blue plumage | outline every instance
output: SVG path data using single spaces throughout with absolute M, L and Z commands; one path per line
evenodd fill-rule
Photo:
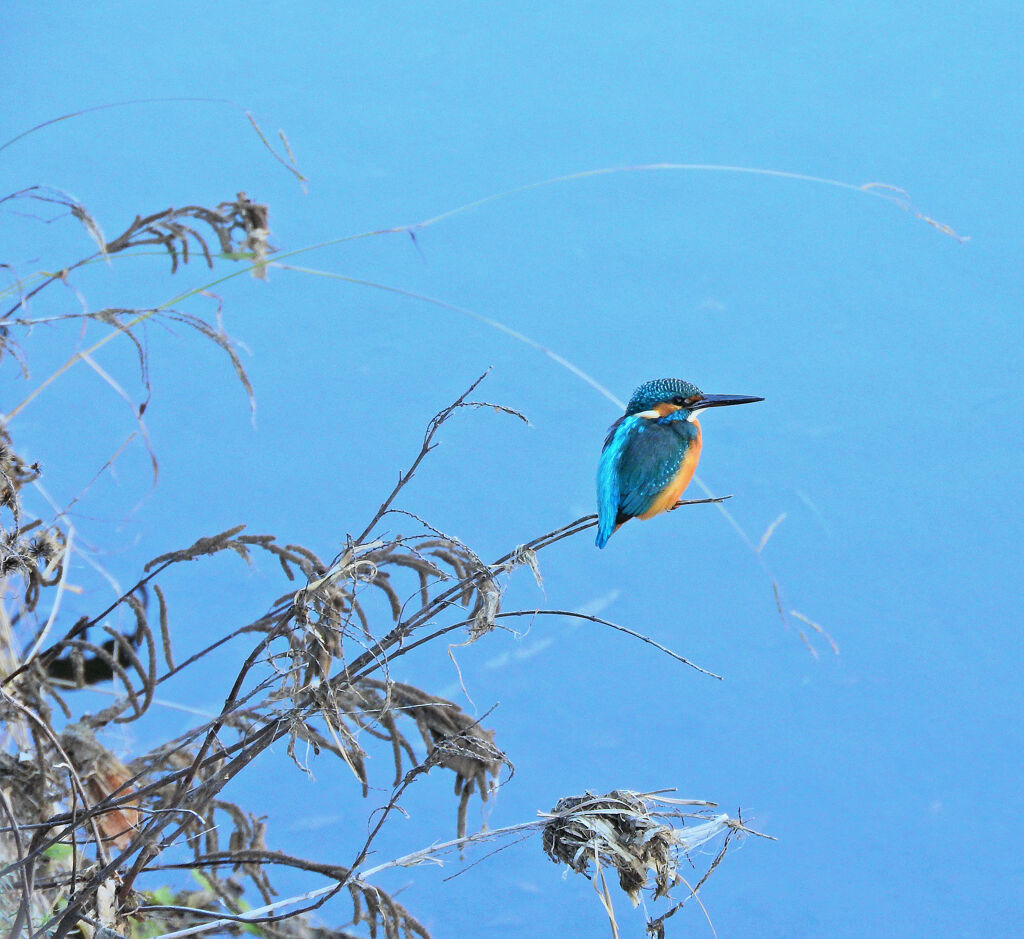
M 694 384 L 672 378 L 649 381 L 637 388 L 630 399 L 624 415 L 610 429 L 600 458 L 597 475 L 598 517 L 597 546 L 602 549 L 618 526 L 631 518 L 648 518 L 673 507 L 693 476 L 701 450 L 701 430 L 695 413 L 705 408 L 762 401 L 757 397 L 729 395 L 704 395 Z
M 691 399 L 700 399 L 703 395 L 697 386 L 683 380 L 669 378 L 649 381 L 643 384 L 636 389 L 631 397 L 626 410 L 626 415 L 631 415 L 652 409 L 660 403 L 671 401 L 674 397 L 684 401 Z
M 644 514 L 675 477 L 690 445 L 699 432 L 692 424 L 673 415 L 653 420 L 633 415 L 626 415 L 614 424 L 610 430 L 600 459 L 597 478 L 599 523 L 596 544 L 602 549 L 616 528 L 630 518 Z
M 699 434 L 697 428 L 688 421 L 668 417 L 655 421 L 646 421 L 628 435 L 620 454 L 618 470 L 620 497 L 617 524 L 631 517 L 640 516 L 649 510 L 656 497 L 675 479 L 685 455 Z
M 597 476 L 599 524 L 596 545 L 602 549 L 615 529 L 620 497 L 619 474 L 619 463 L 624 444 L 630 433 L 644 419 L 626 416 L 620 419 L 610 428 L 599 463 Z

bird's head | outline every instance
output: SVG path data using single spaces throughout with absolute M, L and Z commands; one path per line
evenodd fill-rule
M 634 415 L 650 419 L 691 420 L 697 411 L 711 407 L 757 402 L 765 399 L 758 397 L 731 395 L 706 395 L 691 383 L 680 379 L 669 378 L 648 381 L 635 390 L 627 406 L 626 416 Z

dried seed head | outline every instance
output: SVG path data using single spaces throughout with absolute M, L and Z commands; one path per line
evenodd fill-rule
M 30 565 L 25 557 L 13 551 L 4 551 L 0 556 L 0 575 L 6 576 L 19 571 L 24 571 L 28 569 Z
M 591 863 L 614 868 L 618 872 L 620 885 L 636 907 L 640 900 L 641 890 L 653 885 L 655 898 L 665 896 L 680 879 L 676 873 L 679 854 L 692 850 L 716 835 L 729 830 L 727 815 L 719 815 L 688 828 L 677 828 L 665 821 L 666 817 L 677 817 L 678 813 L 659 809 L 659 800 L 655 797 L 625 790 L 615 790 L 602 796 L 587 791 L 583 796 L 563 798 L 555 807 L 543 833 L 543 849 L 554 862 L 566 864 L 575 871 L 589 877 Z
M 33 558 L 40 559 L 47 563 L 59 554 L 61 550 L 61 545 L 51 532 L 44 532 L 31 539 L 28 546 L 28 552 Z
M 17 502 L 17 493 L 15 487 L 8 481 L 6 480 L 0 484 L 0 507 L 8 508 L 16 506 Z

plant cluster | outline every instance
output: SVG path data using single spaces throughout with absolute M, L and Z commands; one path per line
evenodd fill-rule
M 429 421 L 419 452 L 358 535 L 326 560 L 310 548 L 233 527 L 141 564 L 134 585 L 71 624 L 59 612 L 78 547 L 67 510 L 46 518 L 28 511 L 24 497 L 41 470 L 18 457 L 9 424 L 39 390 L 81 361 L 95 367 L 95 349 L 118 337 L 135 346 L 146 398 L 135 409 L 139 426 L 150 394 L 145 325 L 162 317 L 185 323 L 225 351 L 250 395 L 249 380 L 223 326 L 176 308 L 196 290 L 160 307 L 33 315 L 39 294 L 87 264 L 154 246 L 168 253 L 172 274 L 194 259 L 247 261 L 258 277 L 272 264 L 267 208 L 240 196 L 215 208 L 192 206 L 141 215 L 109 242 L 87 209 L 65 194 L 35 186 L 0 199 L 0 204 L 26 199 L 57 206 L 83 224 L 96 243 L 96 252 L 58 271 L 15 280 L 6 289 L 0 346 L 28 376 L 27 335 L 44 321 L 92 320 L 107 328 L 103 341 L 81 350 L 0 421 L 0 707 L 5 742 L 0 755 L 0 923 L 11 937 L 163 936 L 248 930 L 275 937 L 428 936 L 412 912 L 371 881 L 374 874 L 389 867 L 414 865 L 520 832 L 537 832 L 549 857 L 602 884 L 599 894 L 616 928 L 604 870 L 613 870 L 634 906 L 646 891 L 656 900 L 685 884 L 677 864 L 714 837 L 725 839 L 711 872 L 743 822 L 712 812 L 712 803 L 675 801 L 662 794 L 621 791 L 560 798 L 552 811 L 508 829 L 468 831 L 467 809 L 512 777 L 512 761 L 485 720 L 398 677 L 404 655 L 452 634 L 477 642 L 513 617 L 577 616 L 651 640 L 613 623 L 572 611 L 504 608 L 504 592 L 510 573 L 524 567 L 540 580 L 538 552 L 594 526 L 592 515 L 542 535 L 488 563 L 467 545 L 393 504 L 434 446 L 438 429 L 459 411 L 484 408 L 525 420 L 517 411 L 472 397 L 483 376 Z M 391 754 L 390 796 L 382 806 L 367 800 L 367 835 L 352 840 L 350 864 L 339 866 L 274 850 L 272 825 L 224 797 L 224 789 L 280 741 L 301 771 L 310 753 L 331 755 L 365 798 L 372 791 L 367 755 L 376 750 Z M 247 560 L 257 551 L 275 558 L 290 585 L 255 620 L 231 624 L 200 650 L 179 661 L 173 640 L 189 627 L 176 619 L 161 577 L 168 569 L 227 552 Z M 220 713 L 124 762 L 110 749 L 107 731 L 149 713 L 161 686 L 235 639 L 242 648 Z M 371 847 L 408 790 L 434 768 L 453 778 L 455 839 L 370 867 Z M 274 882 L 280 869 L 297 869 L 326 884 L 282 901 Z M 313 914 L 337 894 L 349 897 L 350 919 L 338 928 L 325 928 Z M 116 692 L 110 705 L 91 713 L 79 704 L 81 689 L 109 682 Z M 670 912 L 647 920 L 651 935 L 663 935 L 665 919 L 701 888 L 703 877 Z M 397 518 L 411 533 L 388 533 Z

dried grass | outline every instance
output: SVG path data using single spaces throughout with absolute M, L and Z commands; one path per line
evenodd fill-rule
M 113 335 L 134 343 L 145 399 L 134 408 L 140 428 L 150 393 L 146 345 L 137 330 L 153 316 L 189 325 L 226 352 L 250 397 L 249 381 L 218 316 L 214 323 L 171 308 L 114 309 L 38 318 L 30 309 L 35 297 L 85 264 L 136 248 L 161 247 L 170 257 L 172 273 L 198 255 L 212 267 L 211 237 L 226 258 L 245 256 L 261 276 L 269 255 L 267 209 L 242 195 L 213 209 L 195 205 L 139 216 L 111 241 L 85 208 L 67 194 L 35 187 L 7 197 L 55 204 L 84 226 L 98 251 L 61 271 L 11 288 L 18 300 L 3 313 L 0 349 L 22 354 L 12 337 L 44 321 L 91 320 L 115 329 L 105 340 L 74 356 L 0 423 L 0 699 L 9 753 L 0 750 L 0 922 L 12 936 L 139 933 L 136 916 L 144 914 L 145 930 L 179 934 L 256 924 L 264 936 L 342 939 L 353 925 L 375 936 L 428 936 L 422 924 L 401 904 L 366 879 L 374 870 L 366 866 L 376 838 L 410 787 L 436 769 L 453 781 L 456 846 L 482 839 L 467 832 L 470 805 L 485 800 L 513 767 L 491 728 L 453 703 L 395 677 L 404 655 L 456 632 L 471 643 L 489 635 L 505 616 L 574 615 L 565 611 L 502 609 L 508 575 L 524 567 L 540 585 L 539 552 L 594 525 L 591 515 L 516 546 L 493 562 L 393 503 L 434 447 L 437 429 L 465 408 L 493 410 L 525 420 L 517 411 L 471 397 L 484 375 L 429 421 L 418 453 L 358 536 L 347 541 L 330 561 L 308 548 L 235 526 L 154 558 L 142 566 L 136 582 L 98 612 L 68 624 L 59 611 L 75 535 L 62 512 L 50 523 L 26 513 L 21 493 L 41 472 L 15 453 L 9 422 L 74 361 L 88 361 L 103 381 L 129 397 L 89 356 Z M 517 829 L 543 827 L 547 854 L 590 876 L 612 868 L 634 904 L 645 889 L 662 898 L 678 883 L 677 860 L 732 824 L 722 815 L 680 830 L 668 820 L 687 817 L 668 808 L 672 800 L 624 791 L 561 800 L 552 813 Z M 381 807 L 366 803 L 370 830 L 344 866 L 291 856 L 268 847 L 268 824 L 222 796 L 223 788 L 279 740 L 303 772 L 310 752 L 333 758 L 355 779 L 354 796 L 390 783 L 391 795 Z M 160 578 L 170 568 L 229 552 L 248 563 L 257 551 L 274 558 L 290 585 L 252 622 L 236 623 L 187 658 L 175 652 L 174 596 Z M 232 640 L 248 644 L 219 714 L 124 762 L 102 742 L 106 728 L 136 721 L 153 707 L 158 688 Z M 330 879 L 331 886 L 308 892 L 299 908 L 276 912 L 275 872 L 283 866 Z M 311 912 L 342 891 L 351 901 L 351 921 L 335 930 L 312 926 Z M 76 690 L 112 682 L 115 700 L 100 711 L 85 712 Z M 199 886 L 153 889 L 182 867 L 193 870 Z M 372 752 L 391 754 L 391 774 L 371 778 Z M 685 659 L 631 630 L 588 616 L 592 622 L 625 630 L 686 663 Z M 384 532 L 385 524 L 401 516 L 410 534 Z M 171 861 L 168 846 L 186 844 L 188 861 Z M 403 859 L 412 865 L 435 855 L 433 847 Z M 115 630 L 109 618 L 123 609 L 129 626 Z M 263 912 L 248 911 L 251 892 L 263 899 Z M 44 612 L 40 600 L 46 590 L 53 599 Z

